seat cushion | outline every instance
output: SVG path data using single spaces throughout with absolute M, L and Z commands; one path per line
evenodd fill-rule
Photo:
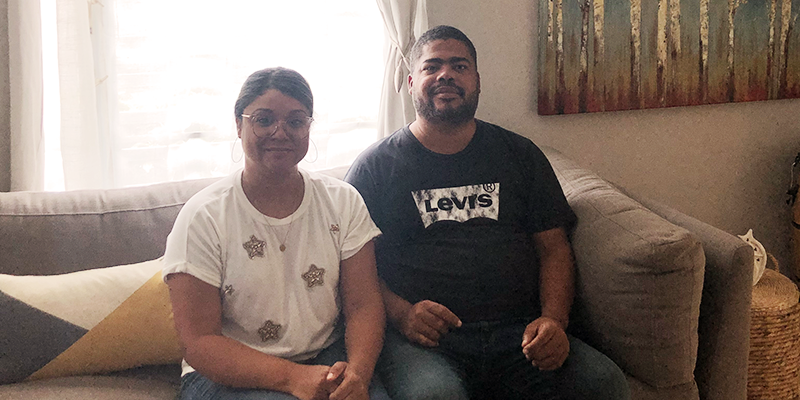
M 554 168 L 569 202 L 579 219 L 571 236 L 576 263 L 576 299 L 573 322 L 576 334 L 609 356 L 629 375 L 652 387 L 661 388 L 679 385 L 695 385 L 693 374 L 697 357 L 699 308 L 702 290 L 705 260 L 701 242 L 690 232 L 667 221 L 619 191 L 612 185 L 553 150 L 543 148 Z
M 48 379 L 14 384 L 0 385 L 0 398 L 6 400 L 28 400 L 32 399 L 41 400 L 171 400 L 175 399 L 179 389 L 179 383 L 180 369 L 178 365 L 170 365 L 137 369 L 123 372 L 115 375 L 91 376 L 78 376 Z

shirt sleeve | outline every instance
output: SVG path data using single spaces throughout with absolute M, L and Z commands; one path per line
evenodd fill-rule
M 578 219 L 568 203 L 550 162 L 537 146 L 528 140 L 526 148 L 525 163 L 529 182 L 531 189 L 530 194 L 529 213 L 530 217 L 528 229 L 531 233 L 541 232 L 555 228 L 562 227 L 570 231 Z
M 195 209 L 188 202 L 186 206 L 180 211 L 172 230 L 167 239 L 165 257 L 165 266 L 161 273 L 165 280 L 170 273 L 187 273 L 215 287 L 221 287 L 223 266 L 222 261 L 220 235 L 217 223 L 204 208 Z
M 348 201 L 349 208 L 348 212 L 349 216 L 349 220 L 346 233 L 344 231 L 345 237 L 341 252 L 341 259 L 347 259 L 355 255 L 365 245 L 371 240 L 381 234 L 381 232 L 373 221 L 363 199 L 357 190 L 351 187 L 348 190 L 349 203 Z
M 372 149 L 368 149 L 357 157 L 346 174 L 344 180 L 355 188 L 361 197 L 367 208 L 373 220 L 378 224 L 382 224 L 382 216 L 377 194 L 380 190 L 380 182 L 373 178 L 374 168 L 370 168 L 371 161 L 374 157 L 371 154 L 377 150 Z

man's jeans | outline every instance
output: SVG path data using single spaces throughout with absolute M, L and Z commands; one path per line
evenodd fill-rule
M 607 357 L 578 339 L 569 335 L 570 353 L 562 367 L 554 371 L 540 371 L 527 360 L 522 352 L 522 335 L 530 319 L 520 319 L 510 321 L 469 323 L 453 330 L 441 338 L 439 347 L 427 348 L 411 343 L 400 333 L 391 327 L 387 329 L 384 347 L 376 369 L 393 400 L 450 400 L 579 399 L 630 400 L 630 394 L 626 379 L 620 368 Z
M 218 384 L 201 375 L 197 372 L 193 372 L 181 377 L 181 387 L 180 400 L 297 400 L 297 398 L 289 394 L 277 391 L 253 389 L 237 389 Z M 343 339 L 335 343 L 322 351 L 314 358 L 302 363 L 310 365 L 332 365 L 337 362 L 346 360 L 346 352 Z M 376 375 L 369 386 L 370 400 L 391 400 Z

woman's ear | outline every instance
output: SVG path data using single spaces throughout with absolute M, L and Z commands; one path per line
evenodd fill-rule
M 241 133 L 242 125 L 242 117 L 238 117 L 236 120 L 236 126 L 238 138 L 241 139 L 242 135 Z

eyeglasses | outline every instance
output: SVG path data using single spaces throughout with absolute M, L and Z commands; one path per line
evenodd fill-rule
M 303 116 L 291 116 L 287 119 L 281 120 L 270 115 L 252 115 L 242 114 L 241 116 L 250 120 L 255 135 L 260 138 L 272 137 L 276 134 L 279 127 L 280 126 L 286 134 L 295 138 L 304 138 L 308 136 L 311 123 L 315 120 L 311 117 Z

